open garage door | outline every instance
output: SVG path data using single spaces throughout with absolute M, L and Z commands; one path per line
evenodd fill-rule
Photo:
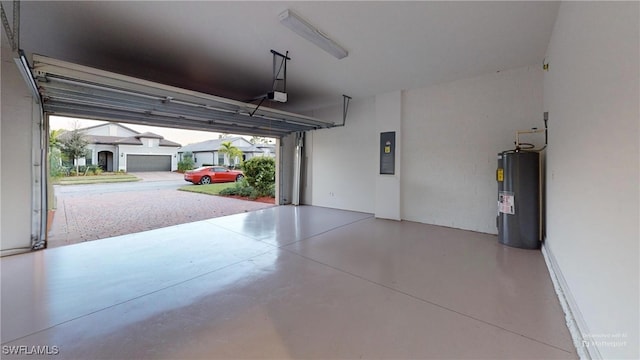
M 336 124 L 310 117 L 265 107 L 256 108 L 256 104 L 246 103 L 156 83 L 36 55 L 34 55 L 33 75 L 37 83 L 45 114 L 122 122 L 187 129 L 223 132 L 280 138 L 291 133 L 331 127 Z
M 212 131 L 279 138 L 278 154 L 285 154 L 295 151 L 296 143 L 283 140 L 291 134 L 344 125 L 266 107 L 258 107 L 252 103 L 246 103 L 148 81 L 33 54 L 33 66 L 32 75 L 36 82 L 44 113 L 48 115 L 54 115 L 185 129 Z M 278 203 L 284 204 L 292 202 L 292 183 L 288 182 L 288 178 L 297 175 L 290 172 L 293 167 L 293 158 L 285 162 L 277 155 L 278 159 L 276 167 L 278 183 L 276 190 Z
M 277 138 L 279 146 L 275 147 L 278 160 L 276 168 L 277 179 L 276 194 L 277 204 L 290 203 L 289 168 L 293 167 L 290 161 L 282 161 L 282 155 L 293 151 L 293 144 L 287 140 L 289 134 L 336 126 L 335 123 L 266 107 L 256 108 L 256 104 L 241 102 L 178 88 L 36 55 L 32 55 L 33 66 L 29 67 L 25 58 L 21 57 L 19 63 L 24 65 L 24 76 L 33 92 L 35 102 L 41 105 L 39 109 L 34 108 L 33 132 L 35 149 L 32 166 L 36 169 L 32 197 L 41 202 L 34 201 L 29 210 L 33 215 L 31 247 L 15 247 L 16 252 L 42 248 L 46 240 L 47 208 L 47 181 L 45 173 L 47 134 L 47 121 L 35 120 L 42 116 L 46 119 L 51 115 L 185 129 L 224 132 Z M 166 160 L 150 163 L 134 157 L 129 171 L 166 168 Z M 24 108 L 32 108 L 25 104 Z
M 159 155 L 133 155 L 129 154 L 127 157 L 127 172 L 138 172 L 161 171 L 171 171 L 171 156 Z

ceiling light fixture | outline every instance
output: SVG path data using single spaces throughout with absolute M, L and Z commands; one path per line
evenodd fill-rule
M 279 15 L 280 23 L 285 26 L 300 36 L 313 43 L 338 59 L 344 58 L 348 55 L 347 51 L 319 30 L 302 18 L 290 10 L 286 10 Z

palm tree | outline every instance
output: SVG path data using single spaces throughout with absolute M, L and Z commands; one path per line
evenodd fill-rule
M 62 133 L 66 131 L 67 130 L 61 129 L 50 130 L 49 143 L 49 147 L 52 148 L 59 148 L 60 146 L 60 142 L 59 137 Z
M 225 154 L 229 157 L 230 161 L 230 165 L 234 165 L 235 162 L 234 159 L 242 157 L 243 153 L 242 151 L 233 145 L 230 141 L 226 141 L 221 144 L 221 146 L 218 151 L 223 154 Z

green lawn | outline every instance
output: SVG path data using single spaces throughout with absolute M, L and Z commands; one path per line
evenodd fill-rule
M 179 188 L 178 190 L 205 194 L 212 195 L 218 195 L 220 191 L 226 188 L 232 187 L 236 186 L 234 182 L 227 183 L 222 183 L 202 185 L 187 185 Z
M 140 179 L 133 175 L 127 174 L 122 174 L 104 173 L 106 174 L 97 175 L 60 177 L 58 178 L 51 178 L 54 184 L 65 185 L 91 184 L 106 183 L 128 182 L 139 181 Z

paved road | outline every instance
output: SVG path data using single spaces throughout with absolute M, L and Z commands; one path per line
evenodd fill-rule
M 78 196 L 85 196 L 89 193 L 94 195 L 98 194 L 130 192 L 151 191 L 167 189 L 177 189 L 180 187 L 191 184 L 181 179 L 176 180 L 148 181 L 116 183 L 96 184 L 70 185 L 55 185 L 54 188 L 56 196 L 63 196 L 67 197 Z
M 57 208 L 48 238 L 48 247 L 55 247 L 143 231 L 265 208 L 273 205 L 209 195 L 178 191 L 177 188 L 187 184 L 183 179 L 172 174 L 173 178 L 146 176 L 141 182 L 104 184 L 55 186 Z
M 86 196 L 87 193 L 95 194 L 121 192 L 127 192 L 148 191 L 166 189 L 176 189 L 182 186 L 191 184 L 183 180 L 183 174 L 169 172 L 148 172 L 144 173 L 129 173 L 141 179 L 141 181 L 135 182 L 112 183 L 100 184 L 89 184 L 57 186 L 54 187 L 56 196 Z

